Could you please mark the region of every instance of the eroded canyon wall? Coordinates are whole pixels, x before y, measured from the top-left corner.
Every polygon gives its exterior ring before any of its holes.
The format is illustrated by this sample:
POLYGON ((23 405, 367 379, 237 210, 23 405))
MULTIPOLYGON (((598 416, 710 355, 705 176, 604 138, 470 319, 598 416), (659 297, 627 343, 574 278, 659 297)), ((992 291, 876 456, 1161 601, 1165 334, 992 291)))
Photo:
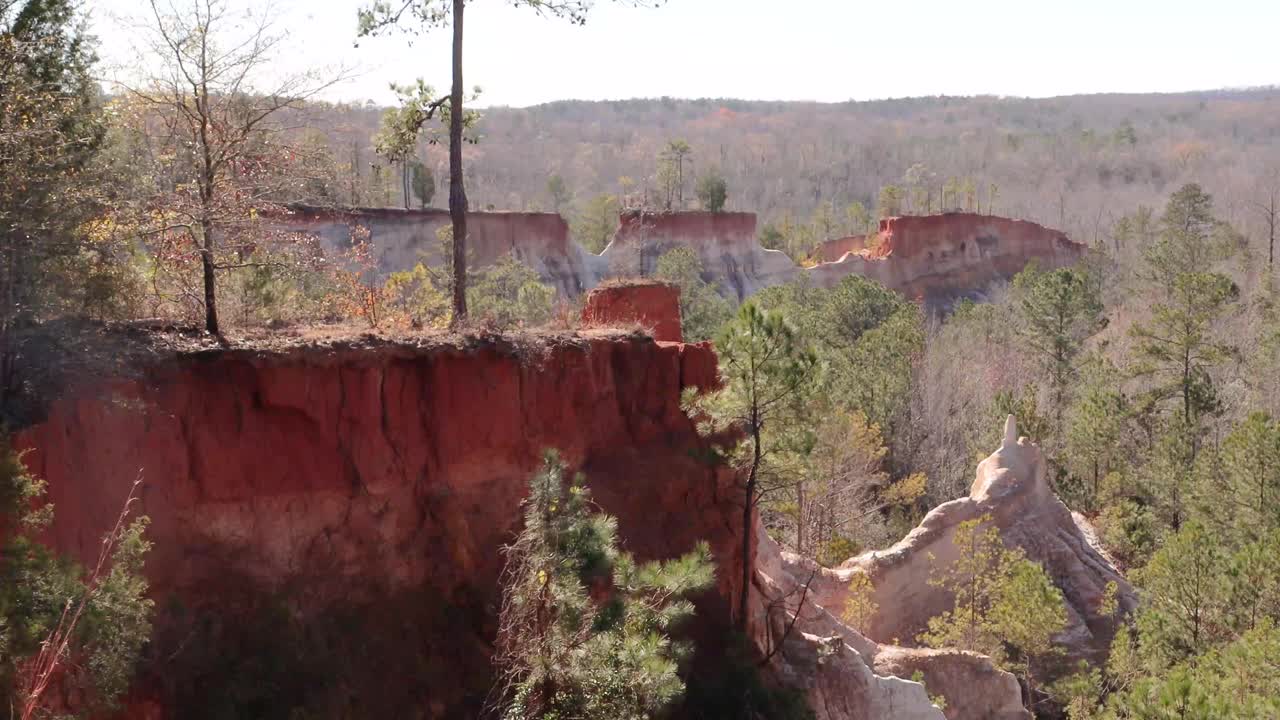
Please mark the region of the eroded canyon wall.
POLYGON ((721 286, 722 292, 740 301, 760 289, 791 280, 797 271, 793 262, 782 251, 763 249, 756 236, 756 216, 752 213, 730 212, 649 212, 633 210, 622 213, 613 240, 602 253, 613 276, 650 276, 655 272, 658 258, 672 249, 686 247, 693 249, 701 260, 705 277, 721 286))
MULTIPOLYGON (((16 437, 32 470, 46 479, 57 514, 49 539, 81 559, 93 557, 136 476, 144 479, 138 510, 151 518, 147 569, 159 615, 150 688, 177 717, 210 692, 234 693, 213 679, 257 672, 234 686, 247 693, 279 683, 308 682, 299 692, 361 693, 361 703, 386 702, 388 712, 418 705, 429 718, 475 717, 487 686, 501 552, 520 520, 519 503, 545 448, 558 448, 572 468, 584 471, 599 507, 617 516, 626 546, 642 558, 672 557, 708 539, 721 569, 738 564, 740 515, 727 472, 699 459, 704 446, 679 404, 682 388, 714 383, 716 360, 710 346, 655 342, 646 336, 597 334, 510 341, 501 338, 387 341, 370 338, 269 348, 210 349, 160 358, 138 376, 74 392, 50 406, 47 420, 16 437), (317 656, 285 662, 278 657, 316 632, 320 616, 349 646, 327 647, 350 664, 316 669, 317 656), (259 629, 247 606, 285 613, 259 629), (208 626, 235 640, 209 646, 208 626), (260 637, 295 631, 275 646, 260 637), (287 665, 280 678, 264 674, 287 665)), ((697 626, 703 633, 727 625, 736 572, 719 572, 719 590, 701 599, 697 626)))
MULTIPOLYGON (((955 561, 959 555, 953 540, 960 524, 977 520, 981 529, 996 528, 1006 547, 1022 549, 1027 558, 1041 565, 1064 596, 1068 624, 1054 640, 1065 652, 1059 669, 1065 671, 1082 659, 1100 665, 1105 663, 1116 629, 1138 607, 1136 591, 1095 542, 1095 535, 1084 519, 1072 513, 1051 490, 1047 481, 1045 460, 1039 448, 1024 437, 1019 438, 1013 416, 1008 417, 1002 446, 979 464, 969 496, 936 506, 905 538, 889 548, 864 553, 833 569, 818 569, 812 589, 815 600, 828 607, 842 607, 849 597, 848 586, 854 574, 865 574, 873 584, 871 599, 877 607, 866 628, 867 636, 885 643, 897 639, 909 645, 926 629, 929 620, 954 606, 949 592, 928 580, 955 561), (1113 609, 1103 600, 1112 592, 1113 609)), ((811 563, 790 555, 792 575, 813 567, 811 563)))
MULTIPOLYGON (((1044 269, 1073 265, 1083 257, 1085 248, 1058 231, 1026 221, 966 213, 884 218, 877 233, 827 241, 814 251, 819 264, 801 269, 781 251, 763 249, 758 240, 755 214, 732 212, 650 212, 633 210, 622 213, 612 241, 598 257, 570 240, 568 227, 560 216, 547 213, 470 213, 469 228, 472 260, 483 268, 509 253, 535 270, 565 297, 576 297, 606 279, 653 276, 660 255, 679 247, 693 248, 702 262, 704 279, 717 285, 724 295, 741 301, 758 290, 804 276, 818 286, 831 286, 850 274, 862 276, 937 307, 959 298, 980 296, 994 281, 1007 280, 1033 261, 1044 269)), ((283 229, 315 235, 327 253, 340 253, 349 247, 353 226, 367 227, 381 273, 411 268, 418 260, 437 265, 442 261, 437 231, 449 224, 448 213, 438 210, 409 211, 386 209, 341 211, 295 206, 277 221, 283 229)))
MULTIPOLYGON (((851 274, 870 278, 913 299, 921 299, 930 304, 943 304, 958 298, 978 295, 994 282, 1009 279, 1033 262, 1043 270, 1073 265, 1084 256, 1085 246, 1070 240, 1061 232, 1027 221, 967 213, 947 213, 938 215, 893 217, 882 219, 878 233, 867 238, 862 249, 853 250, 853 243, 838 259, 805 269, 818 286, 830 285, 851 274)), ((830 255, 843 249, 833 246, 830 255)))
MULTIPOLYGON (((316 237, 325 253, 339 258, 351 247, 352 233, 358 227, 367 230, 379 274, 383 277, 393 272, 411 269, 418 261, 436 267, 443 263, 442 245, 438 232, 451 225, 448 211, 434 209, 412 210, 380 208, 335 209, 294 204, 272 218, 273 224, 283 231, 304 233, 316 237)), ((568 225, 559 214, 528 212, 469 212, 468 217, 468 259, 480 267, 488 267, 508 253, 533 269, 565 297, 575 297, 600 281, 605 267, 599 257, 587 252, 570 240, 568 225)))

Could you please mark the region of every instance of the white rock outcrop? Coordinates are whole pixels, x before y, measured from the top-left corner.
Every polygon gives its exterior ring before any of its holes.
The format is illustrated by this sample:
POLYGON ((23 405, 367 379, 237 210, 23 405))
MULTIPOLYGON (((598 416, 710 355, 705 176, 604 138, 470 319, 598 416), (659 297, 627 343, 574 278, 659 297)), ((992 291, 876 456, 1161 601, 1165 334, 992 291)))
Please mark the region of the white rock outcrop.
POLYGON ((1120 619, 1137 606, 1133 588, 1097 546, 1090 528, 1055 496, 1047 484, 1044 459, 1038 447, 1018 435, 1014 418, 1007 418, 1002 446, 980 463, 969 496, 936 507, 904 539, 888 549, 864 553, 833 569, 819 568, 810 561, 784 551, 759 530, 756 585, 760 648, 769 653, 776 638, 787 638, 773 656, 779 675, 805 688, 820 719, 934 717, 906 678, 921 677, 929 694, 945 696, 947 720, 1031 719, 1022 704, 1021 689, 1015 677, 993 666, 989 658, 970 652, 909 647, 930 619, 953 606, 949 593, 927 582, 935 568, 953 562, 957 554, 952 542, 956 528, 965 521, 983 518, 998 529, 1006 546, 1022 548, 1028 558, 1041 564, 1063 594, 1068 609, 1068 627, 1056 639, 1065 650, 1063 669, 1080 659, 1103 663, 1120 619), (848 586, 854 573, 866 573, 873 582, 876 610, 862 635, 837 618, 849 599, 848 586), (1115 585, 1116 614, 1104 613, 1103 599, 1110 584, 1115 585))

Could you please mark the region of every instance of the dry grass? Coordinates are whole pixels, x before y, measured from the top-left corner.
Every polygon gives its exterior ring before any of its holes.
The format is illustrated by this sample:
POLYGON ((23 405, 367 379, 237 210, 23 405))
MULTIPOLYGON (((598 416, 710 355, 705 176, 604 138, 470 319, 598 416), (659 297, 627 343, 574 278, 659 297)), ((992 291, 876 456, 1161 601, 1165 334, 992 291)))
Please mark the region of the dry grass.
POLYGON ((662 286, 665 287, 676 287, 671 283, 651 278, 631 277, 615 277, 604 280, 592 289, 602 289, 644 287, 662 286))

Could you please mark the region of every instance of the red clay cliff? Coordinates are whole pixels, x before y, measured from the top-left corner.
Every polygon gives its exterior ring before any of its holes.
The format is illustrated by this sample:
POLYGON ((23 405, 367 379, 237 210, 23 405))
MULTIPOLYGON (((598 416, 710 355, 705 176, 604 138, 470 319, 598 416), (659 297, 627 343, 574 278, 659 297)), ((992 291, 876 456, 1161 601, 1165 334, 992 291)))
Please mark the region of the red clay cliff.
MULTIPOLYGON (((702 264, 703 278, 717 286, 722 294, 740 301, 763 288, 805 276, 818 286, 831 286, 850 274, 866 277, 905 294, 941 306, 957 298, 981 296, 992 283, 1009 279, 1033 261, 1045 269, 1074 264, 1084 255, 1085 247, 1068 239, 1063 233, 1031 222, 969 213, 884 218, 876 233, 826 241, 813 250, 819 265, 801 268, 782 252, 763 248, 756 235, 757 219, 752 212, 659 212, 632 210, 622 212, 612 241, 599 256, 588 252, 571 240, 567 224, 559 215, 547 213, 479 212, 469 214, 470 257, 477 267, 486 267, 509 255, 532 268, 565 297, 575 297, 608 279, 651 276, 661 255, 680 247, 693 249, 702 264)), ((367 229, 380 274, 412 268, 417 261, 438 265, 443 260, 437 231, 448 226, 448 213, 439 210, 353 209, 341 211, 307 206, 292 206, 272 220, 279 229, 313 235, 326 252, 339 254, 348 248, 353 227, 367 229)))
POLYGON ((680 297, 680 288, 672 284, 648 281, 625 283, 608 283, 593 290, 588 294, 582 313, 582 324, 587 327, 625 327, 635 325, 648 329, 656 341, 683 342, 679 301, 680 297))
MULTIPOLYGON (((1011 278, 1033 261, 1043 269, 1073 265, 1084 256, 1085 246, 1070 240, 1061 232, 1027 221, 966 213, 946 213, 937 215, 892 217, 881 220, 879 232, 867 238, 864 249, 845 252, 835 261, 821 263, 804 271, 817 285, 831 285, 851 274, 866 277, 913 298, 922 299, 932 304, 942 304, 959 297, 979 295, 994 282, 1011 278)), ((833 246, 832 255, 841 248, 833 246)))
MULTIPOLYGON (((343 682, 404 711, 414 702, 428 718, 474 717, 486 688, 501 547, 516 529, 528 476, 539 466, 544 448, 557 448, 572 468, 584 471, 599 507, 617 516, 626 546, 642 558, 672 557, 707 539, 721 568, 737 566, 740 517, 727 472, 698 459, 704 444, 679 406, 682 389, 714 384, 717 360, 709 346, 660 343, 642 335, 596 334, 533 339, 351 340, 272 349, 213 349, 160 358, 133 377, 75 392, 51 404, 46 420, 16 436, 31 469, 45 479, 57 515, 48 537, 57 547, 84 560, 92 556, 137 475, 145 479, 138 510, 152 519, 147 535, 154 544, 146 568, 159 613, 153 651, 158 660, 143 682, 171 718, 215 688, 210 674, 241 655, 261 661, 263 637, 288 630, 275 620, 261 633, 251 619, 281 602, 308 627, 347 628, 358 637, 343 682)), ((718 591, 700 600, 699 629, 726 626, 737 572, 720 572, 718 591)))

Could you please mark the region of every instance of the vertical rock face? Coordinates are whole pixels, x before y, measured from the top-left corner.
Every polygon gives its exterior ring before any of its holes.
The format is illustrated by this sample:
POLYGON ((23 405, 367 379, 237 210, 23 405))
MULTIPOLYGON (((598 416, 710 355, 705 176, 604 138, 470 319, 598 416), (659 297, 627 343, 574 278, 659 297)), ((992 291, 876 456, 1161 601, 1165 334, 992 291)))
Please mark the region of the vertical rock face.
POLYGON ((598 287, 588 293, 582 313, 582 323, 588 327, 622 327, 637 325, 648 330, 656 341, 682 342, 682 332, 680 310, 680 290, 678 286, 658 282, 638 281, 626 283, 610 283, 598 287))
POLYGON ((1135 591, 1091 541, 1092 536, 1047 487, 1044 460, 1038 448, 1019 436, 1012 417, 1007 418, 1002 446, 980 464, 969 496, 934 508, 906 538, 887 550, 865 553, 830 571, 782 550, 760 531, 756 579, 758 643, 765 651, 786 637, 776 655, 782 676, 804 675, 814 708, 848 708, 826 715, 833 718, 880 717, 875 709, 892 700, 897 706, 887 717, 930 717, 909 688, 893 685, 889 676, 908 679, 919 673, 930 693, 945 696, 947 720, 1030 720, 1031 714, 1023 708, 1019 684, 1013 675, 995 668, 987 657, 968 652, 895 646, 899 643, 910 645, 932 617, 952 608, 952 596, 928 582, 936 570, 956 561, 953 537, 961 522, 983 518, 999 531, 1006 546, 1021 548, 1028 558, 1040 564, 1065 596, 1069 625, 1055 640, 1065 648, 1064 671, 1081 659, 1104 663, 1119 621, 1136 607, 1135 591), (862 634, 845 625, 838 617, 849 599, 848 584, 855 573, 864 573, 873 581, 872 599, 878 607, 862 634), (1115 583, 1118 615, 1103 613, 1103 597, 1110 583, 1115 583), (842 667, 838 684, 827 676, 833 666, 842 667), (863 674, 867 681, 851 680, 863 674))
POLYGON ((616 276, 652 275, 660 255, 678 247, 689 247, 697 253, 707 276, 721 285, 724 291, 740 300, 764 287, 785 282, 795 276, 797 270, 793 262, 782 252, 763 249, 756 236, 756 216, 752 213, 724 212, 662 212, 626 211, 620 215, 619 226, 612 241, 600 255, 608 262, 610 273, 616 276))
POLYGON ((1007 420, 1003 445, 980 464, 969 496, 940 505, 929 512, 920 525, 894 546, 854 557, 835 570, 820 572, 813 586, 817 601, 827 606, 841 606, 847 601, 847 585, 853 573, 866 573, 874 584, 873 598, 879 609, 870 620, 867 635, 884 643, 896 638, 909 643, 926 628, 929 619, 952 607, 951 594, 927 582, 931 574, 955 561, 957 553, 952 540, 959 524, 986 517, 1008 547, 1022 548, 1030 560, 1040 563, 1067 601, 1068 626, 1055 640, 1066 649, 1068 662, 1086 658, 1096 663, 1104 661, 1121 617, 1136 608, 1136 593, 1092 540, 1092 533, 1077 524, 1077 519, 1051 491, 1045 477, 1045 462, 1037 446, 1018 436, 1012 417, 1007 420), (1103 598, 1110 583, 1115 584, 1119 613, 1113 616, 1103 613, 1103 598))
MULTIPOLYGON (((443 210, 354 209, 342 210, 304 206, 292 206, 272 220, 281 230, 315 235, 326 254, 337 257, 350 248, 353 228, 361 227, 368 230, 379 272, 384 278, 388 273, 410 269, 419 261, 435 267, 444 262, 438 231, 451 225, 449 214, 443 210)), ((508 254, 532 268, 566 297, 574 297, 597 283, 603 275, 604 263, 570 240, 568 225, 559 214, 514 212, 473 212, 468 214, 469 259, 479 267, 489 266, 508 254)))
POLYGON ((820 720, 859 720, 863 718, 914 718, 940 720, 1031 720, 1032 715, 1023 708, 1020 685, 1014 676, 993 666, 986 656, 954 650, 935 651, 876 643, 840 620, 845 600, 834 588, 836 582, 810 562, 783 551, 758 527, 757 571, 754 580, 758 634, 755 641, 763 653, 774 652, 772 666, 781 679, 806 690, 810 705, 820 720), (945 712, 933 705, 930 694, 947 698, 945 712), (919 676, 925 684, 910 680, 919 676))
POLYGON ((814 249, 813 257, 822 263, 839 261, 848 253, 858 253, 867 248, 868 235, 855 235, 846 237, 828 240, 821 243, 814 249))
MULTIPOLYGON (((1084 256, 1085 247, 1068 239, 1063 233, 1026 221, 966 213, 948 213, 938 215, 893 217, 882 220, 878 234, 866 238, 864 249, 847 250, 838 257, 805 270, 817 285, 829 285, 850 274, 862 275, 913 298, 920 298, 932 304, 945 303, 956 298, 980 292, 994 281, 1010 278, 1033 261, 1043 269, 1072 265, 1084 256)), ((825 255, 834 255, 846 246, 837 241, 825 255)))
MULTIPOLYGON (((679 247, 693 248, 702 262, 704 278, 719 285, 723 293, 740 301, 761 289, 803 276, 819 286, 832 286, 848 275, 859 275, 936 306, 962 297, 979 295, 994 281, 1010 278, 1032 261, 1047 269, 1073 264, 1083 256, 1085 248, 1059 232, 1030 222, 965 213, 895 217, 882 220, 878 233, 830 240, 814 250, 818 265, 799 269, 784 252, 762 248, 756 236, 756 217, 753 213, 669 212, 624 211, 612 241, 598 257, 570 240, 568 226, 559 215, 547 213, 477 212, 469 214, 469 256, 481 268, 509 254, 532 268, 566 297, 575 297, 607 278, 651 277, 662 254, 679 247)), ((449 215, 443 210, 354 209, 343 211, 296 205, 272 219, 277 229, 316 236, 325 252, 337 257, 349 247, 354 227, 367 229, 381 275, 411 268, 419 261, 438 266, 443 258, 437 231, 449 225, 449 215)))
MULTIPOLYGON (((301 617, 320 617, 333 608, 366 608, 350 617, 384 617, 388 631, 370 635, 359 645, 372 682, 427 696, 426 717, 474 717, 484 696, 502 545, 516 529, 528 476, 539 467, 544 448, 558 448, 571 467, 584 471, 599 507, 619 517, 620 535, 640 558, 670 558, 708 539, 721 569, 736 566, 741 518, 727 473, 700 460, 704 445, 680 407, 681 389, 715 382, 716 362, 711 348, 599 333, 589 338, 552 338, 515 345, 502 339, 442 341, 436 344, 366 340, 272 349, 215 350, 160 359, 134 379, 114 382, 61 399, 50 406, 47 420, 16 437, 32 470, 47 479, 56 517, 49 540, 80 558, 91 558, 136 476, 145 479, 138 511, 151 517, 147 573, 160 609, 186 608, 180 617, 162 614, 157 643, 163 656, 158 685, 199 681, 171 676, 192 652, 186 619, 202 613, 218 628, 245 622, 238 610, 246 588, 285 596, 301 617), (380 645, 428 664, 398 666, 380 645)), ((737 573, 719 572, 720 590, 701 599, 698 627, 703 631, 726 624, 737 573)))

